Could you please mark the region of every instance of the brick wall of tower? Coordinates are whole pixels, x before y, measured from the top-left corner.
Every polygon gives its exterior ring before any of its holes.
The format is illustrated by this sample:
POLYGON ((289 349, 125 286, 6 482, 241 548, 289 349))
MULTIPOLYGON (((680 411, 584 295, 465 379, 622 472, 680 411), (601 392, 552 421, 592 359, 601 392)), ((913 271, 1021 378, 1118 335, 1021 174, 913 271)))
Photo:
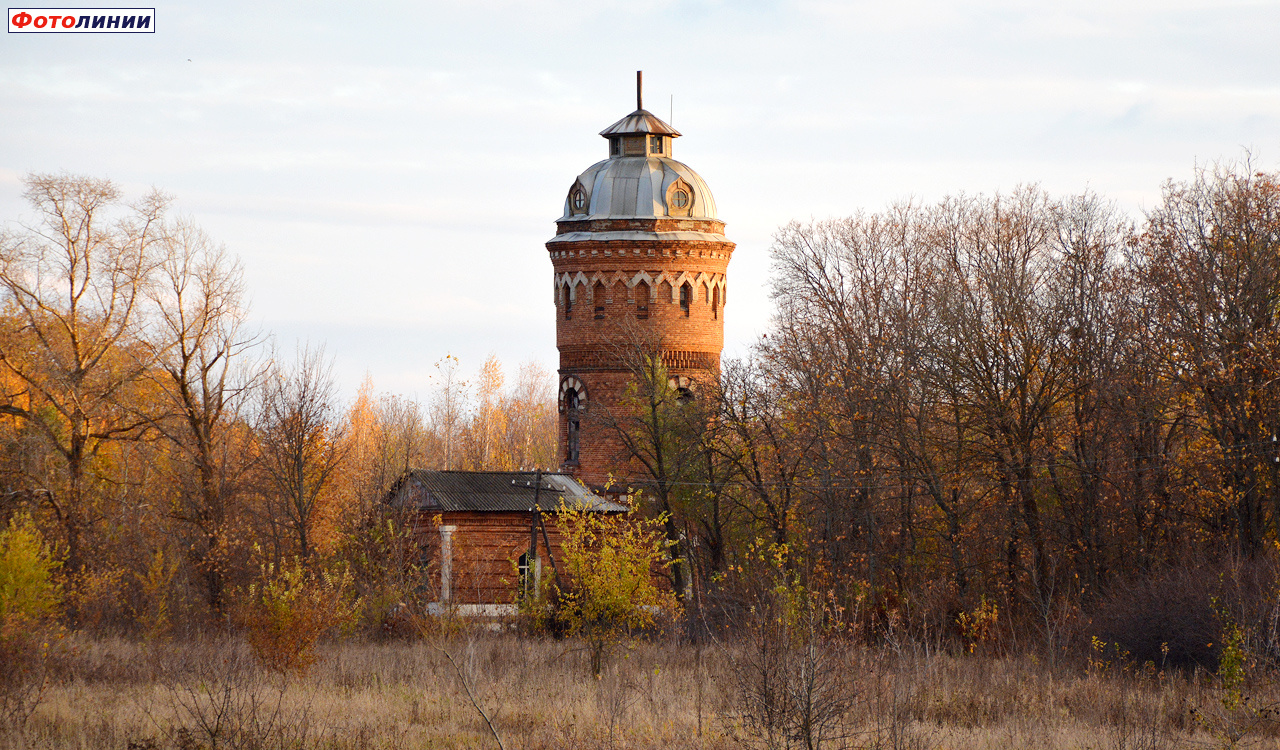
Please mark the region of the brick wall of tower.
MULTIPOLYGON (((562 221, 560 231, 618 232, 630 230, 698 232, 709 239, 651 240, 636 239, 599 241, 549 242, 547 246, 555 272, 554 296, 561 379, 571 375, 586 384, 588 404, 581 421, 579 462, 562 466, 592 486, 601 486, 610 474, 618 479, 635 473, 616 434, 598 419, 605 409, 616 408, 631 378, 621 355, 626 343, 639 331, 660 335, 663 359, 671 375, 703 381, 717 376, 723 344, 723 322, 727 298, 726 269, 735 244, 722 239, 723 223, 706 220, 649 220, 593 222, 594 226, 562 221), (643 271, 652 279, 647 310, 635 293, 640 287, 627 284, 643 271), (678 282, 682 277, 691 280, 692 293, 687 316, 680 303, 678 282), (572 309, 566 312, 563 293, 566 275, 577 287, 572 309), (595 280, 604 283, 604 302, 597 305, 595 280), (678 283, 664 288, 663 281, 678 283)), ((562 458, 568 446, 568 421, 562 407, 560 418, 560 446, 562 458)))
MULTIPOLYGON (((591 487, 602 487, 612 478, 615 489, 626 490, 626 478, 637 474, 636 467, 629 465, 627 453, 616 432, 604 421, 609 409, 616 406, 623 398, 630 379, 630 373, 615 371, 579 372, 572 373, 584 382, 588 389, 589 401, 587 408, 581 416, 580 457, 577 465, 566 465, 561 469, 568 471, 591 487)), ((559 442, 563 451, 568 442, 567 421, 562 412, 560 419, 559 442)))

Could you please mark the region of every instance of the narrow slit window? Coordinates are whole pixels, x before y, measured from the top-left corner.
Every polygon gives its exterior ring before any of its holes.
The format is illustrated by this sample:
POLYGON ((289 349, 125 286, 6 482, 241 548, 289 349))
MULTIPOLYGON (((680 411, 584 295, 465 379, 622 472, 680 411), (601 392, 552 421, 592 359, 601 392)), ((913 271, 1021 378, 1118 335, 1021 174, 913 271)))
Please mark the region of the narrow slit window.
POLYGON ((635 296, 637 308, 637 318, 642 319, 647 319, 649 315, 650 287, 647 283, 642 282, 635 287, 635 296))

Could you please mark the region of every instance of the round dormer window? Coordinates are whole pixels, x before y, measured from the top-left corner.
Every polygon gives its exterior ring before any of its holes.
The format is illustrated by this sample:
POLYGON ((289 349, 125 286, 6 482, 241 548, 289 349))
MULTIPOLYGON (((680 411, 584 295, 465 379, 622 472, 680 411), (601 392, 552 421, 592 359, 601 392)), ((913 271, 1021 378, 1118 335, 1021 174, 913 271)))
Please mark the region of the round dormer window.
POLYGON ((694 199, 694 192, 691 186, 682 179, 676 179, 667 187, 666 197, 667 214, 671 216, 690 216, 694 199))
POLYGON ((573 186, 568 197, 568 201, 569 211, 571 215, 581 215, 586 213, 589 201, 587 193, 580 182, 573 186))

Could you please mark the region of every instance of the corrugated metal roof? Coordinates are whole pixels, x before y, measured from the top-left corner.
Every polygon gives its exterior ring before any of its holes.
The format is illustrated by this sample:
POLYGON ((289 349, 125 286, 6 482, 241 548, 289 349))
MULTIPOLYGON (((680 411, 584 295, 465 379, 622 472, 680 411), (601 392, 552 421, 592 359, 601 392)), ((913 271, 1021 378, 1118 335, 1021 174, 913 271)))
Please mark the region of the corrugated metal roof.
POLYGON ((633 134, 660 134, 675 137, 680 137, 681 133, 649 111, 642 109, 638 109, 600 132, 601 136, 608 138, 614 136, 633 134))
MULTIPOLYGON (((403 475, 389 493, 388 500, 393 507, 429 511, 527 512, 533 507, 535 494, 533 484, 536 472, 481 472, 414 470, 403 475)), ((626 512, 626 507, 605 500, 589 491, 568 474, 542 473, 543 489, 537 501, 543 510, 555 510, 562 500, 570 507, 585 507, 602 512, 626 512)))

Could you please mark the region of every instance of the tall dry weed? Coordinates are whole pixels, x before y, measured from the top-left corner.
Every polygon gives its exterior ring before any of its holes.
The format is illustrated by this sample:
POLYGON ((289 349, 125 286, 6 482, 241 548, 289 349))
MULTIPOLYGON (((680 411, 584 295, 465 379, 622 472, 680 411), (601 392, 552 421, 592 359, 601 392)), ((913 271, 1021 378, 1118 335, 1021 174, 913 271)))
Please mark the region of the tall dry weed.
POLYGON ((256 658, 237 644, 229 643, 215 652, 195 652, 175 665, 161 678, 160 705, 163 715, 152 714, 152 721, 170 745, 178 750, 305 750, 315 744, 322 733, 315 727, 309 699, 290 696, 291 681, 288 674, 264 671, 256 658))

